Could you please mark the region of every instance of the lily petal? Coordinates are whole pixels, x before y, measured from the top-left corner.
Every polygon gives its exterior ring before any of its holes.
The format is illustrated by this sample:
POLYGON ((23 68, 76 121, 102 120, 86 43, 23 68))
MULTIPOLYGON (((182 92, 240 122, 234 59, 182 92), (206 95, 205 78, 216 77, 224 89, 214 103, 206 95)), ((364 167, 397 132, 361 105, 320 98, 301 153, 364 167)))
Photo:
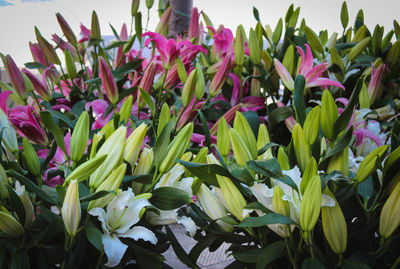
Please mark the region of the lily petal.
POLYGON ((152 244, 156 244, 158 240, 157 239, 154 233, 150 230, 144 227, 140 226, 136 226, 131 229, 127 230, 125 233, 121 234, 118 235, 121 237, 130 238, 137 241, 137 240, 142 239, 142 240, 151 242, 152 244))
POLYGON ((345 90, 345 87, 340 83, 336 81, 331 80, 327 78, 318 78, 311 82, 306 84, 306 88, 308 88, 320 86, 333 86, 341 88, 344 90, 345 90))
POLYGON ((290 90, 293 91, 294 89, 294 81, 290 74, 280 61, 276 59, 274 59, 274 62, 276 70, 281 79, 283 84, 290 90))
POLYGON ((121 242, 117 236, 111 236, 111 235, 107 233, 102 235, 102 240, 104 247, 105 254, 107 255, 108 260, 105 266, 112 267, 114 267, 118 265, 126 251, 127 247, 126 245, 121 242))

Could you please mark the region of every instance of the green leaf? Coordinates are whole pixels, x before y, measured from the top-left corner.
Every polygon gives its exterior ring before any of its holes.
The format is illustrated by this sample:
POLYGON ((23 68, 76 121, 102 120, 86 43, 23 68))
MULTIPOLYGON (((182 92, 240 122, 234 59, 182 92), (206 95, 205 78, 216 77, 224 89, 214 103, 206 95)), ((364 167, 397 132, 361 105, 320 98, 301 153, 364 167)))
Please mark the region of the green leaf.
POLYGON ((207 184, 219 187, 216 177, 216 173, 223 176, 230 177, 230 175, 228 171, 223 167, 219 165, 215 164, 207 164, 188 162, 180 160, 176 161, 181 164, 194 175, 198 177, 202 180, 206 182, 207 184))
POLYGON ((252 248, 252 249, 241 250, 239 251, 235 251, 232 253, 235 259, 236 259, 244 263, 257 263, 259 257, 261 253, 262 249, 256 248, 257 249, 252 248))
POLYGON ((312 268, 313 269, 325 269, 325 266, 315 258, 309 257, 306 259, 305 259, 303 263, 301 268, 304 269, 308 269, 312 268))
POLYGON ((249 124, 256 138, 258 136, 258 132, 260 123, 260 119, 258 114, 256 112, 252 111, 247 111, 243 113, 244 118, 245 117, 249 124))
POLYGON ((213 233, 207 233, 206 235, 199 240, 197 240, 197 242, 195 246, 193 246, 189 253, 190 258, 194 261, 197 261, 198 258, 203 251, 205 249, 209 247, 218 237, 218 235, 213 233))
POLYGON ((152 112, 153 115, 155 115, 155 112, 156 108, 154 103, 149 94, 141 88, 139 88, 141 96, 152 112))
POLYGON ((289 106, 285 107, 279 107, 274 109, 270 114, 270 122, 271 126, 273 126, 285 120, 291 116, 293 116, 293 109, 289 106))
POLYGON ((245 209, 249 209, 262 211, 262 212, 266 214, 271 213, 272 213, 274 212, 267 208, 265 206, 258 202, 254 202, 247 204, 245 207, 245 209))
POLYGON ((66 156, 67 154, 64 139, 64 135, 60 128, 58 127, 54 121, 53 117, 51 116, 50 112, 46 111, 41 111, 40 113, 40 117, 45 126, 48 128, 53 135, 57 145, 64 152, 66 156))
POLYGON ((358 192, 365 200, 369 200, 375 193, 374 188, 372 175, 365 180, 359 184, 358 185, 358 192))
POLYGON ((9 196, 9 200, 11 208, 15 211, 21 224, 24 225, 25 221, 25 209, 21 200, 14 190, 9 184, 5 185, 7 188, 9 196))
POLYGON ((304 30, 307 38, 308 44, 309 42, 310 47, 319 53, 323 53, 323 47, 320 39, 317 35, 312 29, 307 26, 305 26, 304 30))
POLYGON ((45 69, 47 68, 43 65, 39 63, 35 62, 29 62, 24 64, 26 68, 31 69, 45 69))
POLYGON ((282 146, 273 142, 270 142, 265 145, 265 146, 258 150, 257 155, 259 156, 266 152, 269 148, 273 147, 277 147, 282 146))
POLYGON ((102 234, 100 230, 89 220, 85 222, 85 233, 88 240, 99 252, 102 252, 103 250, 102 238, 102 234))
POLYGON ((341 19, 341 23, 344 29, 346 28, 348 24, 349 16, 348 12, 347 3, 344 1, 341 8, 341 13, 340 17, 341 19))
POLYGON ((129 182, 133 181, 137 183, 146 184, 151 184, 154 176, 154 174, 146 174, 144 175, 125 175, 122 181, 123 182, 129 182))
POLYGON ((282 33, 283 23, 282 18, 280 18, 274 31, 272 36, 272 40, 275 45, 277 45, 279 42, 281 38, 282 33))
POLYGON ((9 268, 12 269, 29 269, 30 267, 29 257, 26 251, 22 250, 17 250, 12 256, 10 266, 9 268))
POLYGON ((371 267, 366 264, 362 262, 353 260, 351 259, 346 259, 342 267, 342 269, 370 269, 371 267))
POLYGON ((76 127, 75 126, 75 125, 71 119, 63 113, 49 109, 47 111, 55 118, 61 119, 63 121, 67 124, 72 128, 76 127))
POLYGON ((118 40, 119 40, 119 36, 117 32, 113 26, 112 26, 110 22, 109 25, 113 33, 115 38, 118 40))
POLYGON ((171 187, 161 187, 152 191, 152 196, 149 200, 154 206, 162 210, 171 210, 176 209, 186 204, 189 204, 191 201, 189 194, 184 191, 183 190, 171 187))
POLYGON ((326 154, 322 160, 321 159, 321 163, 328 160, 331 157, 343 151, 349 144, 352 138, 353 134, 353 126, 351 126, 346 132, 346 133, 337 140, 333 148, 328 150, 326 154))
POLYGON ((191 268, 199 268, 196 264, 191 258, 185 251, 182 247, 181 245, 176 238, 171 230, 167 224, 165 227, 166 228, 166 232, 169 238, 171 244, 176 255, 180 261, 186 265, 191 268))
POLYGON ((160 135, 157 139, 154 147, 154 151, 155 161, 156 167, 159 167, 164 159, 167 153, 167 149, 170 142, 170 137, 173 125, 175 124, 173 120, 170 120, 167 125, 163 128, 163 130, 160 135))
POLYGON ((286 216, 274 213, 270 213, 260 217, 248 217, 243 220, 239 225, 239 227, 258 227, 265 226, 271 224, 291 224, 296 225, 298 224, 286 216))
POLYGON ((304 96, 305 80, 304 76, 300 75, 299 75, 295 77, 294 88, 294 94, 293 98, 296 117, 297 123, 298 121, 302 127, 306 118, 306 114, 304 100, 304 96))
POLYGON ((138 37, 139 41, 140 42, 141 42, 142 30, 142 14, 143 13, 139 12, 135 15, 135 28, 136 36, 138 37))
POLYGON ((241 166, 235 163, 232 163, 228 165, 228 170, 231 175, 235 177, 239 181, 248 185, 252 185, 254 181, 254 178, 246 167, 241 166))
POLYGON ((48 203, 53 204, 57 204, 59 199, 55 200, 53 199, 46 194, 46 192, 41 189, 29 179, 12 169, 10 169, 6 171, 9 176, 18 179, 26 188, 29 192, 32 192, 39 196, 42 200, 48 203))
POLYGON ((257 8, 254 6, 253 7, 253 13, 254 17, 256 20, 256 21, 260 22, 259 12, 257 8))
POLYGON ((271 178, 282 179, 283 177, 282 171, 278 162, 277 159, 273 158, 274 159, 264 160, 252 160, 247 163, 248 167, 258 173, 271 178))
POLYGON ((101 190, 101 191, 93 193, 91 193, 85 196, 80 198, 80 203, 98 199, 112 193, 116 195, 116 193, 115 191, 101 190))
POLYGON ((270 244, 267 247, 263 248, 257 261, 256 269, 262 269, 267 268, 269 264, 273 262, 273 261, 282 257, 285 255, 285 249, 286 245, 285 241, 280 240, 282 241, 277 241, 270 244))
POLYGON ((115 41, 113 42, 108 46, 104 49, 107 50, 109 50, 115 48, 120 47, 126 44, 127 43, 129 42, 126 41, 115 41))

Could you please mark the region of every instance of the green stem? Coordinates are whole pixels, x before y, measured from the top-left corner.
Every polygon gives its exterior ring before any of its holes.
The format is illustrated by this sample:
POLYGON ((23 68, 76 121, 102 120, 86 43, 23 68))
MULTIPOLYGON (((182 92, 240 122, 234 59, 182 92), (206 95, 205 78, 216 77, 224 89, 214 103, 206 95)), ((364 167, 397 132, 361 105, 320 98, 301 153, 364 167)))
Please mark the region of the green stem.
POLYGON ((102 258, 104 254, 104 251, 102 251, 99 257, 96 265, 96 269, 99 268, 100 264, 101 264, 102 258))
POLYGON ((294 269, 298 268, 297 267, 295 259, 292 254, 291 250, 290 249, 289 241, 287 237, 285 237, 286 248, 288 255, 290 261, 294 269))

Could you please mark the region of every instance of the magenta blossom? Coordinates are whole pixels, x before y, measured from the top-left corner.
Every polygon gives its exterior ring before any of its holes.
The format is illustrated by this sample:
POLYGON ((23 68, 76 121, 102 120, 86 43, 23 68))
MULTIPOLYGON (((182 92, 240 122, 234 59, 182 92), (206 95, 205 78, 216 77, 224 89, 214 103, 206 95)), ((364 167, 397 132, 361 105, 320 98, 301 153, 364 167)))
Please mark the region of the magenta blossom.
POLYGON ((16 129, 19 135, 26 137, 33 143, 44 145, 48 145, 48 140, 47 136, 45 132, 42 128, 37 119, 40 120, 38 115, 33 111, 31 105, 25 106, 18 106, 14 108, 9 110, 9 114, 8 116, 10 121, 16 129))
POLYGON ((82 43, 90 40, 91 35, 91 31, 87 28, 81 23, 80 25, 81 33, 81 38, 78 42, 78 43, 82 43))
POLYGON ((111 113, 106 116, 105 114, 107 106, 108 108, 108 103, 105 101, 101 99, 97 99, 93 101, 86 103, 85 108, 88 111, 91 107, 95 116, 95 122, 91 125, 91 130, 94 130, 99 129, 105 126, 109 121, 112 115, 112 113, 111 113))
POLYGON ((231 50, 232 50, 234 42, 234 37, 232 32, 230 29, 226 28, 222 25, 220 25, 217 30, 210 26, 206 27, 208 28, 213 32, 213 36, 214 42, 211 51, 211 59, 214 61, 218 59, 219 58, 224 57, 227 52, 231 50))
POLYGON ((164 36, 158 33, 152 32, 147 32, 142 35, 142 38, 146 36, 147 36, 151 37, 146 39, 145 44, 146 48, 148 46, 150 42, 154 42, 154 45, 161 57, 161 59, 163 63, 164 68, 165 68, 169 69, 175 62, 176 58, 179 54, 179 46, 174 39, 168 39, 164 36))
MULTIPOLYGON (((340 83, 327 78, 321 77, 323 73, 327 70, 328 63, 322 63, 317 65, 313 68, 313 56, 310 47, 305 43, 306 49, 306 53, 299 47, 296 48, 301 57, 301 64, 298 71, 298 75, 304 75, 306 82, 305 88, 308 88, 322 86, 324 87, 329 86, 335 86, 340 88, 345 89, 343 85, 340 83)), ((275 67, 277 72, 281 79, 283 84, 290 90, 293 91, 294 89, 294 81, 290 74, 280 61, 274 58, 275 67)))

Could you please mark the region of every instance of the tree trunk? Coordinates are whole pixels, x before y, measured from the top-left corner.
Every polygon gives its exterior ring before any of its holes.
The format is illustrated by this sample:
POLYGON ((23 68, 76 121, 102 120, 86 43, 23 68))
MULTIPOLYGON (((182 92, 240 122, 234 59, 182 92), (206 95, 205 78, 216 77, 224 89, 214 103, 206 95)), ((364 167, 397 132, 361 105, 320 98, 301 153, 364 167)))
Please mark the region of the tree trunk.
POLYGON ((168 37, 173 38, 180 36, 186 36, 189 28, 193 4, 193 0, 169 0, 171 4, 172 8, 171 16, 169 22, 169 30, 168 37))

